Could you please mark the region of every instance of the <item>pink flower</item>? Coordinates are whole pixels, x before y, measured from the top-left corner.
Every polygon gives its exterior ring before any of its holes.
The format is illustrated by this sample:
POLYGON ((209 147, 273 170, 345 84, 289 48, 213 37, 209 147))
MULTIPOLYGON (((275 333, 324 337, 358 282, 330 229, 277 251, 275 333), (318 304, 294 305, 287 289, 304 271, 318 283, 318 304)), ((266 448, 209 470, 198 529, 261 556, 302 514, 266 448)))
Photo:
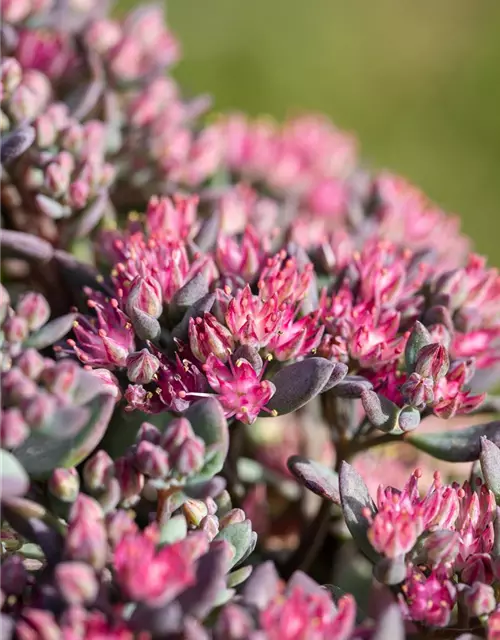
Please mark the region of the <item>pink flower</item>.
POLYGON ((275 336, 279 328, 281 320, 281 313, 276 294, 265 300, 259 295, 252 294, 250 286, 247 285, 230 300, 225 318, 227 325, 233 336, 242 344, 250 345, 258 348, 265 347, 275 336))
POLYGON ((241 357, 234 365, 230 359, 227 366, 214 355, 210 355, 203 367, 209 384, 216 394, 228 418, 234 416, 240 421, 246 424, 250 424, 254 422, 261 410, 265 410, 265 406, 275 392, 275 388, 271 381, 262 380, 263 371, 257 373, 248 361, 241 357))
POLYGON ((261 238, 252 226, 247 225, 240 241, 231 236, 220 234, 217 242, 217 246, 215 252, 215 257, 217 265, 224 276, 241 276, 246 281, 252 281, 262 266, 267 252, 264 248, 268 243, 266 238, 261 238))
POLYGON ((200 362, 205 363, 210 354, 213 354, 223 362, 225 363, 234 349, 234 341, 231 332, 224 326, 210 313, 205 313, 203 318, 199 317, 195 319, 191 318, 189 322, 189 339, 191 351, 200 362))
POLYGON ((418 480, 421 475, 420 470, 416 470, 411 476, 402 491, 380 485, 377 494, 377 512, 373 518, 367 513, 370 524, 368 532, 368 538, 375 549, 386 556, 392 558, 408 553, 415 545, 420 535, 431 527, 450 528, 458 515, 459 503, 456 491, 450 487, 443 487, 438 472, 435 473, 433 484, 425 496, 421 498, 418 491, 418 480))
POLYGON ((47 77, 57 80, 66 72, 73 61, 75 53, 72 50, 71 42, 64 33, 57 31, 29 30, 25 29, 20 32, 16 52, 16 58, 24 69, 34 69, 44 73, 47 77))
POLYGON ((433 410, 436 415, 443 418, 450 418, 458 414, 468 413, 480 405, 487 394, 472 395, 466 386, 473 374, 472 364, 465 362, 456 362, 451 365, 450 370, 447 375, 439 380, 434 388, 434 400, 432 404, 433 410))
POLYGON ((456 588, 441 570, 432 571, 427 577, 420 569, 410 568, 406 582, 402 585, 408 616, 411 620, 422 622, 427 626, 444 627, 448 625, 456 599, 456 588))
POLYGON ((299 319, 295 320, 296 313, 293 308, 289 306, 281 314, 282 319, 279 329, 268 345, 268 351, 272 353, 278 361, 283 361, 304 356, 313 352, 319 347, 325 328, 324 326, 319 326, 318 312, 314 312, 299 319))
POLYGON ((203 533, 198 532, 179 542, 163 546, 160 550, 156 549, 155 532, 148 529, 144 532, 126 534, 116 546, 113 557, 113 562, 116 579, 126 598, 136 602, 145 602, 152 606, 160 606, 170 601, 195 582, 196 559, 208 550, 208 540, 203 533), (196 546, 192 545, 189 539, 193 535, 199 539, 200 544, 196 546))
POLYGON ((77 341, 71 339, 67 341, 68 345, 85 365, 109 368, 124 367, 129 353, 135 350, 134 334, 132 326, 127 317, 120 309, 116 299, 109 299, 97 292, 86 290, 86 294, 93 297, 87 301, 89 308, 95 311, 96 317, 92 318, 80 315, 74 324, 73 329, 77 341))
POLYGON ((297 586, 287 595, 278 594, 260 614, 260 626, 265 631, 267 640, 346 640, 350 637, 355 625, 355 615, 356 605, 353 597, 349 595, 343 596, 336 607, 327 591, 323 593, 308 593, 297 586))
POLYGON ((261 299, 266 301, 276 296, 278 305, 287 304, 292 305, 300 301, 304 298, 311 283, 313 275, 313 266, 310 262, 300 270, 295 258, 286 258, 286 252, 283 251, 273 257, 268 259, 267 264, 260 275, 258 286, 261 299))

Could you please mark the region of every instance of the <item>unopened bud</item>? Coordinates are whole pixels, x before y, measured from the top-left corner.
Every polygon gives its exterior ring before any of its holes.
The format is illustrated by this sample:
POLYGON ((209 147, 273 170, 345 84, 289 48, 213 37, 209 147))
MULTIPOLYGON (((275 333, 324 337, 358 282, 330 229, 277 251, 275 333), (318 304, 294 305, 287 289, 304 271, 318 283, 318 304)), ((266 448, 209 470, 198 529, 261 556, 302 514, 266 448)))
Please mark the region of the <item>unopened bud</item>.
POLYGON ((42 149, 50 147, 55 143, 57 135, 57 130, 53 120, 48 113, 42 113, 36 120, 34 124, 35 128, 37 145, 42 149))
POLYGON ((145 348, 140 351, 129 354, 126 361, 127 371, 127 376, 131 382, 139 384, 146 384, 152 381, 155 374, 160 366, 160 362, 157 357, 152 354, 148 349, 145 348))
POLYGON ((134 466, 128 458, 122 457, 115 461, 115 476, 119 483, 123 499, 127 501, 137 500, 144 486, 144 477, 134 466))
POLYGON ((51 494, 63 502, 67 503, 71 503, 75 501, 79 494, 80 483, 78 474, 75 468, 58 468, 53 471, 48 482, 48 488, 51 494))
POLYGON ((494 578, 493 565, 492 559, 490 555, 486 553, 479 553, 469 556, 461 573, 461 578, 462 582, 471 585, 476 582, 491 584, 494 578))
POLYGON ((188 419, 184 418, 176 418, 170 422, 163 434, 162 434, 160 442, 161 446, 169 453, 174 452, 186 439, 194 437, 194 432, 188 419))
POLYGON ((135 453, 134 460, 136 466, 139 471, 145 475, 152 478, 163 478, 167 476, 170 468, 168 455, 166 451, 160 447, 146 440, 142 440, 137 446, 135 453))
POLYGON ((114 472, 114 462, 105 450, 99 450, 90 458, 85 463, 83 469, 83 477, 85 485, 91 492, 95 492, 102 491, 113 476, 114 472))
POLYGON ((138 276, 132 286, 129 293, 126 305, 127 312, 130 316, 134 316, 134 310, 137 309, 156 319, 159 318, 163 311, 162 292, 160 284, 153 278, 143 278, 138 276))
POLYGON ((6 340, 11 343, 22 343, 29 336, 29 328, 27 320, 20 316, 15 315, 8 318, 4 321, 2 329, 6 340))
POLYGON ((244 522, 246 518, 245 512, 241 509, 237 508, 233 508, 225 515, 219 521, 219 528, 222 529, 229 525, 244 522))
POLYGON ((188 523, 198 527, 203 519, 208 515, 208 511, 206 506, 203 501, 199 500, 189 499, 183 504, 182 508, 188 523))
POLYGON ((72 508, 65 542, 64 555, 66 559, 85 562, 97 570, 104 568, 107 558, 107 539, 102 510, 97 502, 88 496, 80 494, 72 508))
POLYGON ((0 284, 0 323, 3 323, 7 315, 8 310, 10 305, 10 297, 8 292, 2 284, 0 284))
POLYGON ((429 332, 423 324, 417 321, 416 321, 412 331, 408 339, 405 350, 405 363, 408 372, 413 372, 417 359, 419 351, 425 346, 431 343, 432 340, 429 332))
POLYGON ((449 530, 439 530, 430 534, 423 542, 423 549, 427 558, 433 565, 448 564, 453 563, 459 552, 460 537, 457 532, 449 530))
POLYGON ((64 599, 68 604, 77 606, 93 602, 97 595, 99 585, 94 571, 91 566, 82 562, 64 562, 57 565, 54 572, 55 582, 59 592, 64 599))
POLYGON ((223 608, 218 616, 214 631, 214 636, 215 640, 244 640, 250 637, 254 626, 251 618, 249 614, 244 608, 234 604, 228 604, 223 608))
POLYGON ((114 548, 126 534, 135 533, 138 529, 137 525, 129 513, 122 509, 120 509, 110 514, 106 518, 106 527, 109 541, 112 548, 114 548))
POLYGON ((152 424, 144 421, 141 425, 137 434, 136 441, 139 442, 144 440, 150 442, 154 444, 159 444, 161 437, 161 433, 156 426, 152 424))
POLYGON ((68 359, 56 362, 53 367, 48 368, 42 373, 42 378, 47 388, 53 393, 61 397, 69 397, 78 385, 78 380, 81 369, 75 362, 68 359))
POLYGON ((54 396, 42 390, 40 390, 37 394, 23 401, 21 408, 22 410, 23 416, 28 425, 34 430, 41 429, 45 424, 49 423, 56 409, 56 401, 54 396))
POLYGON ((32 640, 35 638, 38 640, 59 640, 61 636, 60 629, 54 615, 51 611, 41 609, 24 607, 20 618, 16 624, 16 640, 32 640))
POLYGON ((445 376, 449 369, 450 362, 447 350, 441 345, 437 343, 433 343, 424 347, 419 351, 415 367, 416 372, 425 378, 431 378, 436 381, 445 376))
POLYGON ((36 349, 30 348, 24 351, 16 360, 16 366, 28 377, 33 380, 37 380, 41 373, 45 367, 45 359, 36 349))
POLYGON ((50 316, 50 308, 48 303, 44 296, 35 292, 29 292, 21 296, 16 306, 16 311, 17 315, 25 318, 31 331, 34 331, 42 327, 48 320, 50 316))
POLYGON ((495 591, 492 586, 479 582, 475 582, 472 586, 465 590, 463 597, 463 601, 472 617, 478 617, 489 614, 495 609, 496 605, 495 591))
MULTIPOLYGON (((1 86, 6 98, 10 96, 21 83, 23 74, 22 68, 18 61, 14 58, 4 58, 0 64, 0 78, 1 86)), ((10 19, 4 15, 4 20, 8 20, 10 19)))
POLYGON ((172 463, 178 473, 182 475, 190 475, 195 473, 201 469, 204 463, 205 453, 205 446, 204 441, 200 438, 195 436, 184 441, 177 450, 172 458, 172 463))
POLYGON ((219 523, 218 518, 214 515, 206 515, 201 521, 199 527, 201 530, 205 532, 211 542, 216 537, 219 532, 219 523))
POLYGON ((19 409, 15 407, 1 412, 0 435, 1 446, 6 449, 12 449, 18 447, 29 436, 29 429, 19 409))
POLYGON ((115 402, 119 402, 122 396, 122 394, 119 382, 117 378, 113 373, 106 369, 91 369, 90 373, 100 379, 103 385, 103 391, 108 394, 112 396, 115 400, 115 402))
POLYGON ((434 383, 432 379, 422 377, 419 373, 413 372, 408 378, 401 388, 401 392, 407 403, 412 406, 420 410, 422 410, 428 405, 432 403, 434 399, 434 383))
POLYGON ((195 319, 191 318, 189 322, 189 334, 190 348, 197 359, 204 363, 210 354, 216 355, 221 361, 226 362, 230 354, 234 349, 234 340, 230 331, 216 319, 217 318, 208 312, 204 314, 203 319, 199 317, 195 319))
POLYGON ((77 209, 81 209, 85 207, 89 199, 91 194, 91 190, 89 184, 82 180, 75 180, 69 187, 69 203, 72 208, 77 209))
POLYGON ((2 402, 5 404, 17 404, 22 402, 37 395, 39 391, 36 383, 23 374, 21 370, 16 367, 11 369, 2 376, 2 402))

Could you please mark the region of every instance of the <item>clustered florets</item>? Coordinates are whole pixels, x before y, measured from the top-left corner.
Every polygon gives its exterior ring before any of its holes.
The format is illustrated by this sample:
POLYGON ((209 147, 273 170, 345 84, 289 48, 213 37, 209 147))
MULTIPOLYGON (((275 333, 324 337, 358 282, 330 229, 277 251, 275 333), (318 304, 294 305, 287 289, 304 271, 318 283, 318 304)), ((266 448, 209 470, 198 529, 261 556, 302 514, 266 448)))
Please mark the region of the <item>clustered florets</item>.
POLYGON ((2 576, 0 624, 7 637, 53 639, 350 640, 415 637, 469 632, 493 640, 500 635, 500 432, 497 421, 450 431, 440 420, 436 432, 427 433, 426 423, 471 413, 498 411, 499 401, 489 394, 500 376, 500 274, 473 252, 458 223, 406 181, 387 172, 371 174, 359 167, 357 141, 320 115, 301 115, 282 124, 234 113, 203 120, 211 102, 204 95, 188 101, 169 72, 181 52, 158 7, 143 7, 120 21, 105 16, 105 3, 44 0, 0 0, 3 15, 0 108, 2 140, 2 267, 7 285, 0 288, 1 404, 2 576), (373 564, 374 596, 385 589, 380 610, 367 617, 351 595, 323 587, 297 567, 324 581, 346 574, 339 512, 355 543, 373 564), (401 491, 389 485, 404 466, 403 457, 390 466, 374 447, 402 441, 442 462, 475 462, 469 478, 449 482, 439 470, 425 492, 422 471, 414 471, 401 491), (373 498, 363 480, 363 466, 388 479, 373 498), (311 505, 303 487, 321 498, 322 505, 310 521, 311 505))

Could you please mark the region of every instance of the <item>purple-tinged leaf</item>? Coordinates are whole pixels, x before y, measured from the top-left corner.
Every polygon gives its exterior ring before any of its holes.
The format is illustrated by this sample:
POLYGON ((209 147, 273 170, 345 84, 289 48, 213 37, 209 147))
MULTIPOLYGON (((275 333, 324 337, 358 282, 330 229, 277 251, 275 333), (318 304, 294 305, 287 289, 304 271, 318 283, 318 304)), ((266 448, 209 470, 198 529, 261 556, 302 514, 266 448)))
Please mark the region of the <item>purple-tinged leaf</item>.
POLYGON ((493 523, 494 529, 494 545, 492 551, 492 555, 496 558, 500 557, 500 507, 496 507, 496 516, 493 523))
POLYGON ((406 640, 405 627, 400 608, 397 604, 392 604, 386 608, 378 619, 374 633, 371 638, 374 640, 406 640))
POLYGON ((496 445, 500 447, 500 421, 494 421, 486 424, 472 426, 461 430, 445 431, 437 433, 431 433, 411 435, 406 438, 406 442, 438 459, 450 462, 471 462, 479 459, 481 451, 481 437, 485 437, 496 445))
POLYGON ((196 474, 196 482, 209 479, 216 475, 222 468, 227 455, 229 444, 229 433, 227 421, 220 403, 214 398, 204 398, 192 404, 186 412, 185 416, 189 421, 196 435, 202 438, 206 446, 207 459, 206 463, 199 473, 196 474))
POLYGON ((213 498, 222 493, 226 486, 226 480, 221 476, 216 476, 207 481, 197 482, 192 482, 186 485, 183 490, 191 498, 203 500, 209 497, 213 498))
POLYGON ((3 251, 3 257, 14 257, 37 261, 46 262, 50 260, 54 255, 54 251, 52 245, 44 240, 28 233, 8 230, 0 230, 0 245, 3 251))
POLYGON ((186 340, 188 335, 189 320, 192 318, 202 317, 205 312, 210 312, 215 301, 216 297, 212 292, 204 296, 199 300, 187 309, 181 321, 176 325, 172 331, 172 337, 182 340, 186 340))
POLYGON ((319 463, 300 456, 293 456, 288 459, 287 464, 289 470, 300 483, 315 494, 336 504, 340 504, 339 481, 338 474, 327 467, 319 463))
POLYGON ((154 638, 174 637, 182 631, 183 623, 183 612, 179 603, 175 601, 161 607, 152 607, 145 604, 139 604, 133 612, 129 622, 131 628, 135 631, 149 631, 154 638))
POLYGON ((418 321, 416 321, 406 344, 405 351, 405 363, 408 373, 414 372, 415 365, 417 360, 418 354, 423 347, 432 343, 433 341, 431 335, 425 326, 418 321))
POLYGON ((172 306, 185 309, 198 302, 205 296, 208 294, 208 283, 204 275, 201 272, 197 274, 180 289, 176 294, 172 302, 172 306))
POLYGON ((12 454, 5 450, 0 449, 0 494, 2 499, 6 499, 24 495, 29 487, 29 478, 25 470, 18 460, 12 454))
POLYGON ((209 217, 203 221, 202 225, 194 240, 195 243, 201 252, 210 252, 215 246, 220 229, 221 223, 221 219, 220 214, 216 211, 209 217))
POLYGON ((199 619, 202 619, 209 614, 220 593, 226 589, 226 575, 228 560, 228 548, 224 545, 214 547, 199 560, 196 575, 196 584, 182 593, 178 600, 185 615, 191 615, 199 619))
POLYGON ((374 567, 373 574, 376 579, 383 584, 388 585, 396 585, 401 583, 405 580, 407 573, 407 569, 404 556, 401 555, 395 558, 381 558, 374 567))
POLYGON ((242 345, 237 348, 232 357, 232 361, 235 363, 241 358, 247 360, 259 375, 263 367, 263 361, 257 349, 254 347, 247 345, 242 345))
MULTIPOLYGON (((267 408, 272 411, 276 411, 280 415, 290 413, 300 408, 321 392, 329 380, 335 365, 326 359, 318 357, 313 357, 289 365, 278 371, 271 381, 276 387, 276 392, 267 404, 267 408)), ((269 413, 261 412, 260 417, 269 417, 269 413)))
POLYGON ((63 278, 72 289, 76 288, 81 289, 86 286, 92 289, 100 291, 113 298, 114 293, 113 289, 106 285, 99 273, 94 267, 78 260, 70 254, 61 250, 55 250, 54 257, 59 270, 63 278))
POLYGON ((348 367, 346 364, 339 362, 334 363, 334 368, 330 377, 323 389, 322 392, 323 393, 329 390, 338 385, 341 381, 345 379, 348 371, 348 367))
POLYGON ((0 162, 3 164, 20 156, 33 144, 35 137, 35 131, 33 127, 28 125, 22 125, 10 133, 4 135, 0 149, 0 162))
POLYGON ((41 350, 59 341, 67 335, 72 328, 77 317, 77 313, 72 313, 58 317, 46 324, 36 332, 32 334, 25 343, 25 347, 30 347, 41 350))
POLYGON ((496 498, 497 504, 500 504, 500 448, 485 437, 481 437, 480 441, 481 443, 480 463, 484 478, 488 488, 492 491, 496 498))
POLYGON ((109 200, 109 196, 106 190, 98 195, 92 204, 79 214, 74 228, 71 233, 71 237, 77 239, 87 236, 96 226, 102 218, 106 210, 109 200))
POLYGON ((341 503, 343 513, 346 524, 355 542, 361 551, 374 563, 378 561, 378 555, 369 542, 367 536, 369 524, 364 512, 366 508, 374 516, 376 512, 376 508, 374 503, 362 478, 353 467, 344 461, 341 466, 339 478, 339 484, 341 503))
POLYGON ((332 394, 339 397, 350 398, 355 399, 360 398, 363 391, 373 389, 372 383, 363 377, 355 375, 349 375, 333 386, 332 394))
POLYGON ((255 567, 253 572, 246 584, 242 593, 243 600, 246 604, 255 606, 258 610, 263 610, 277 593, 280 583, 280 578, 272 561, 267 561, 255 567))

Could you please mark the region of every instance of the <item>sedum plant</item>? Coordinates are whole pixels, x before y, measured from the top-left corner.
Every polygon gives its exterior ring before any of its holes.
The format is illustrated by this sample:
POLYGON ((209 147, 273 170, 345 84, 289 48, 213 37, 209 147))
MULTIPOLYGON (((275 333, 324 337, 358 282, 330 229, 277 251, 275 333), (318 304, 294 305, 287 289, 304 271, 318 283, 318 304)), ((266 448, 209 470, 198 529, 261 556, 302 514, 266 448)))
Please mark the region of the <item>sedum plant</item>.
POLYGON ((2 280, 0 294, 2 575, 0 596, 2 637, 56 639, 368 640, 418 638, 499 638, 500 631, 500 422, 494 419, 500 404, 494 393, 500 377, 500 276, 471 248, 458 223, 402 178, 361 166, 355 138, 319 115, 301 115, 282 124, 239 114, 208 114, 208 97, 186 97, 170 72, 181 50, 157 6, 143 6, 121 20, 108 16, 106 2, 67 0, 2 0, 1 112, 2 280))

